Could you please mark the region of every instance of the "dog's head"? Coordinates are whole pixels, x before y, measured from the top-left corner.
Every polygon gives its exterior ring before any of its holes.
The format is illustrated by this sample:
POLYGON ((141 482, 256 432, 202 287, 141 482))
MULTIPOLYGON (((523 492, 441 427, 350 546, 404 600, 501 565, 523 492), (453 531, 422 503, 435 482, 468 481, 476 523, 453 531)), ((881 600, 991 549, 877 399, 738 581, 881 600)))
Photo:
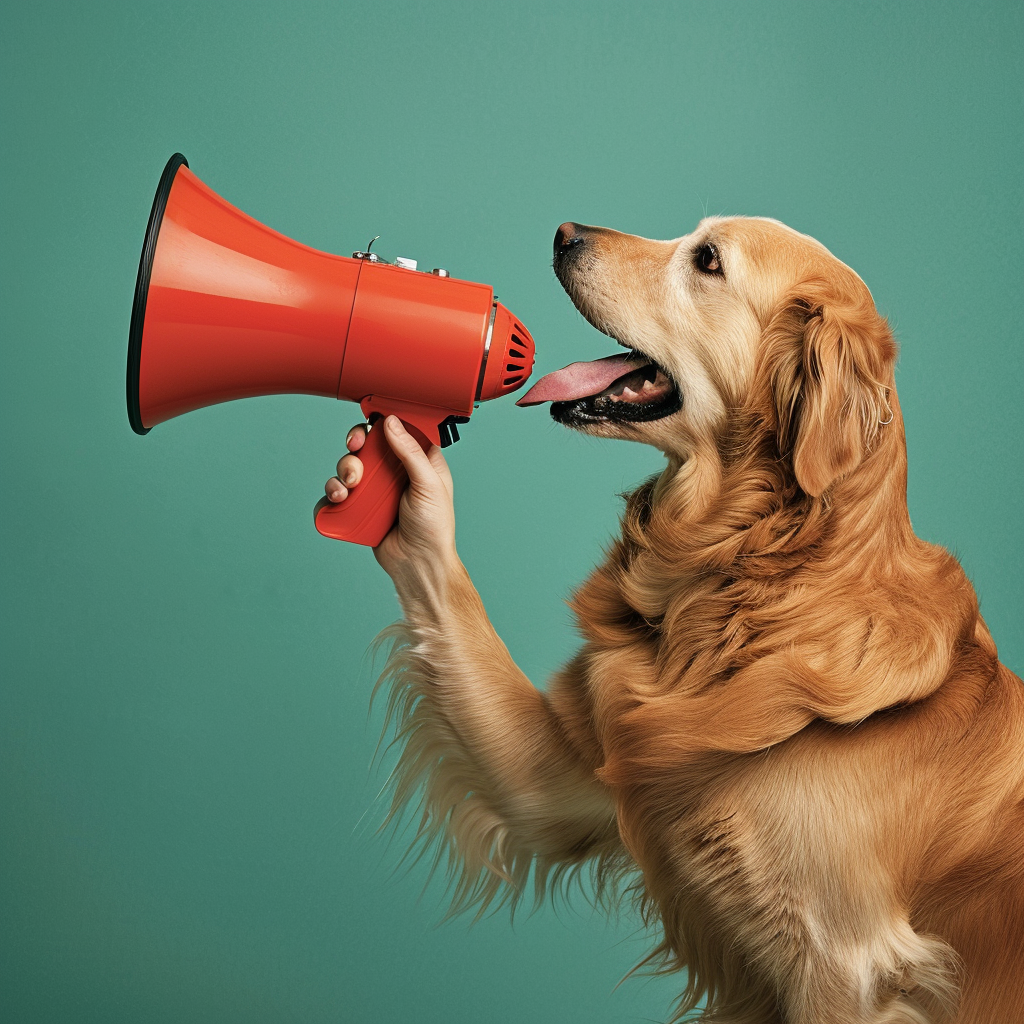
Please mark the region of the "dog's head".
POLYGON ((890 419, 895 342, 862 280, 818 242, 770 219, 736 217, 704 219, 692 234, 670 241, 655 241, 602 228, 566 223, 555 234, 553 269, 583 317, 628 350, 625 354, 573 365, 543 378, 520 403, 552 402, 551 414, 558 422, 597 436, 625 438, 651 444, 683 463, 708 445, 719 447, 738 421, 771 436, 775 450, 806 494, 817 497, 860 464, 882 426, 890 419))

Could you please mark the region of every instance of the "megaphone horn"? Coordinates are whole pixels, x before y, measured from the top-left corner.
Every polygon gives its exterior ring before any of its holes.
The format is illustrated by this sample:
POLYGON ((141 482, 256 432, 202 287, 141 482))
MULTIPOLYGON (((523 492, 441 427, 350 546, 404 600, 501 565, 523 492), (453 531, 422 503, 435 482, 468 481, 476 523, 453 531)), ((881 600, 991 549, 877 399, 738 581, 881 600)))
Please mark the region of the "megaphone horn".
MULTIPOLYGON (((164 168, 151 211, 140 261, 130 326, 127 371, 127 406, 130 425, 140 435, 166 420, 198 408, 245 397, 297 392, 358 402, 367 420, 397 414, 425 447, 458 440, 457 424, 468 421, 476 404, 519 389, 532 372, 535 345, 528 331, 494 296, 491 286, 453 278, 443 271, 421 272, 407 259, 393 266, 367 250, 346 258, 312 249, 272 230, 226 202, 192 173, 184 156, 175 153, 164 168)), ((407 477, 378 429, 371 429, 361 454, 364 478, 341 505, 320 501, 315 510, 315 526, 324 536, 376 546, 394 524, 407 477)))

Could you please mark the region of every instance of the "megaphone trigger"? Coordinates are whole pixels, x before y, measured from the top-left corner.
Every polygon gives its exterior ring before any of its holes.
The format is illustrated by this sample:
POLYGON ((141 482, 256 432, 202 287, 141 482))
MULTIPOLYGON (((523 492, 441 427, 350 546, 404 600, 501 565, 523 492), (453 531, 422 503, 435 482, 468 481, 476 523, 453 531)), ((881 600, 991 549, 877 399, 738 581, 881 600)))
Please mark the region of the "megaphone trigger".
POLYGON ((396 415, 411 432, 421 434, 429 443, 441 445, 441 424, 448 415, 447 410, 393 398, 373 395, 368 395, 360 401, 360 407, 368 424, 372 426, 379 419, 388 415, 396 415))

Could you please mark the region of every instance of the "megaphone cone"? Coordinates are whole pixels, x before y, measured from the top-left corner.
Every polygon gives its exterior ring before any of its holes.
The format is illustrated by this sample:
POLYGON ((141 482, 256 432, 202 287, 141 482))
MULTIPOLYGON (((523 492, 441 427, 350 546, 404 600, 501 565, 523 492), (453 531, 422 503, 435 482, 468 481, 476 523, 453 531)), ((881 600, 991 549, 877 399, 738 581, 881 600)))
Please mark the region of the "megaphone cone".
MULTIPOLYGON (((277 233, 226 202, 193 174, 182 154, 175 154, 166 165, 154 200, 141 257, 130 326, 127 372, 127 407, 132 429, 143 435, 158 423, 198 408, 240 398, 283 393, 309 394, 358 402, 368 419, 394 413, 413 429, 424 444, 447 444, 458 438, 456 425, 471 416, 475 403, 517 390, 532 372, 534 345, 528 331, 498 302, 490 286, 388 264, 367 252, 348 258, 318 251, 277 233)), ((365 478, 344 503, 317 505, 316 526, 326 536, 376 545, 395 522, 405 473, 378 436, 363 454, 365 478)))

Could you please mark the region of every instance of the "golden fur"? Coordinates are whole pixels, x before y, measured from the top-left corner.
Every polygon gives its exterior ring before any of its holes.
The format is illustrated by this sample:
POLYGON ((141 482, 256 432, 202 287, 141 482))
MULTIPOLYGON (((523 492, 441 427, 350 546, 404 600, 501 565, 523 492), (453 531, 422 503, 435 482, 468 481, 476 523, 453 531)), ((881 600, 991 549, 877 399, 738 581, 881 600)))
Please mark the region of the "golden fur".
POLYGON ((705 1020, 732 1024, 961 1021, 965 1024, 1007 1024, 1024 1019, 1024 688, 999 661, 971 585, 952 555, 915 537, 907 513, 904 428, 893 378, 896 347, 863 282, 818 243, 771 220, 713 217, 683 239, 659 242, 588 228, 586 257, 562 279, 575 303, 594 325, 660 362, 682 387, 683 409, 654 423, 595 425, 589 432, 653 443, 668 456, 665 472, 629 495, 619 540, 572 600, 585 646, 543 693, 524 678, 490 625, 468 575, 456 571, 430 609, 414 611, 390 634, 396 641, 384 674, 401 749, 394 808, 422 800, 421 838, 447 860, 457 907, 517 899, 532 880, 539 896, 567 875, 592 866, 598 886, 613 889, 635 872, 640 903, 663 936, 649 963, 686 971, 679 1015, 706 999, 705 1020), (711 280, 692 268, 693 246, 711 239, 723 255, 725 277, 711 280))

